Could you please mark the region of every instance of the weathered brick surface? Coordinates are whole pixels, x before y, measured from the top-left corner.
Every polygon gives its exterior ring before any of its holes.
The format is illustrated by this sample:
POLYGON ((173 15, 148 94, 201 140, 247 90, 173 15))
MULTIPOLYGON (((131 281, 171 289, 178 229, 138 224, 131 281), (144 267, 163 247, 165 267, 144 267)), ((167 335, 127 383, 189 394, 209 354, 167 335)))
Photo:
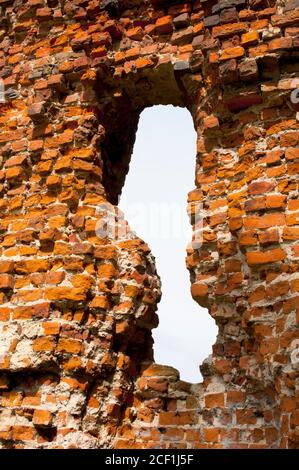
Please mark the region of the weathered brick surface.
POLYGON ((7 91, 7 101, 0 105, 0 212, 1 216, 0 305, 0 446, 22 448, 99 447, 226 448, 298 447, 298 365, 292 358, 298 337, 299 305, 299 247, 298 164, 299 126, 289 94, 298 87, 299 9, 294 0, 189 1, 63 1, 31 0, 26 2, 0 1, 0 75, 7 91), (133 234, 129 240, 101 239, 94 232, 101 215, 95 211, 101 203, 116 204, 127 172, 140 112, 153 104, 172 104, 189 108, 198 135, 196 165, 196 189, 189 192, 190 201, 203 201, 203 245, 189 244, 186 264, 191 273, 192 297, 207 308, 218 324, 219 334, 211 356, 202 364, 203 384, 193 385, 180 381, 177 370, 153 364, 151 329, 157 325, 156 309, 160 294, 160 283, 149 248, 133 234))

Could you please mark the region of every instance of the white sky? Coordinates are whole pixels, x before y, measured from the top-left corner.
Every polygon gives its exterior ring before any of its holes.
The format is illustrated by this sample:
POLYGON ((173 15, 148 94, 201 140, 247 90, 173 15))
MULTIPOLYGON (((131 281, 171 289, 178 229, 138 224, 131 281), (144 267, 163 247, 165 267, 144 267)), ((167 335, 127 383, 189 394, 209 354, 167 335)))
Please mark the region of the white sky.
POLYGON ((157 329, 153 330, 155 361, 161 364, 173 366, 180 371, 181 379, 195 383, 202 381, 199 366, 212 351, 212 346, 216 340, 217 328, 207 310, 200 307, 191 297, 189 274, 185 264, 186 246, 191 240, 191 226, 186 212, 188 192, 194 189, 196 137, 191 116, 186 109, 170 106, 156 106, 145 110, 141 115, 132 159, 119 205, 131 227, 149 245, 156 260, 157 269, 162 281, 162 299, 158 307, 160 323, 157 329))

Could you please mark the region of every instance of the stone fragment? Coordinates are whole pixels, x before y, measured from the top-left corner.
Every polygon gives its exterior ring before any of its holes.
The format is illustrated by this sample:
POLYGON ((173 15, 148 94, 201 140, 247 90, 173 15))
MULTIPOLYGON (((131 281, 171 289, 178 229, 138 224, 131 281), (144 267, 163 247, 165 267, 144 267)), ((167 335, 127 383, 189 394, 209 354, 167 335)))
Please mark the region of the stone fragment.
POLYGON ((182 45, 191 42, 194 35, 192 26, 191 26, 187 28, 173 33, 171 37, 171 42, 176 45, 182 45))
POLYGON ((233 23, 237 21, 239 19, 237 11, 235 7, 233 7, 221 11, 220 16, 220 24, 233 23))
POLYGON ((238 80, 238 67, 237 62, 235 59, 231 59, 224 62, 224 63, 219 66, 219 75, 222 83, 229 83, 234 82, 238 80))
POLYGON ((175 62, 174 67, 174 71, 180 72, 184 71, 188 71, 190 69, 190 65, 189 62, 185 61, 177 61, 179 62, 175 62))
POLYGON ((175 29, 178 29, 187 27, 190 23, 190 18, 188 14, 189 13, 182 13, 182 14, 178 16, 173 19, 173 22, 175 29))
POLYGON ((220 23, 220 19, 219 15, 215 15, 207 17, 204 20, 204 26, 207 27, 212 27, 218 25, 220 23))
POLYGON ((245 82, 257 80, 259 75, 258 72, 258 68, 257 63, 255 59, 248 59, 246 60, 241 62, 238 66, 239 73, 241 80, 245 82))
POLYGON ((29 106, 28 112, 28 116, 34 121, 38 121, 43 118, 45 117, 45 110, 44 103, 42 102, 37 102, 39 103, 34 103, 29 106))

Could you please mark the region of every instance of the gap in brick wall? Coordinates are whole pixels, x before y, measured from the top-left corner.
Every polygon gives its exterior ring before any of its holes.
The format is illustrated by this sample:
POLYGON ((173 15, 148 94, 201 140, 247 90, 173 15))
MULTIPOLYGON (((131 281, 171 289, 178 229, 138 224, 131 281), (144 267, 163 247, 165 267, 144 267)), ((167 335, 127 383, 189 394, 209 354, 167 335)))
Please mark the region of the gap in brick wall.
POLYGON ((185 262, 187 244, 191 241, 192 231, 187 212, 187 195, 194 187, 195 163, 196 135, 190 113, 186 109, 170 106, 154 106, 143 111, 141 115, 129 172, 122 193, 119 206, 124 212, 126 218, 139 237, 147 242, 156 260, 157 270, 162 282, 162 298, 158 306, 159 326, 153 332, 155 361, 160 364, 173 366, 180 371, 181 379, 194 383, 202 381, 199 366, 212 352, 212 346, 215 342, 218 329, 208 310, 199 306, 191 297, 189 274, 185 262))

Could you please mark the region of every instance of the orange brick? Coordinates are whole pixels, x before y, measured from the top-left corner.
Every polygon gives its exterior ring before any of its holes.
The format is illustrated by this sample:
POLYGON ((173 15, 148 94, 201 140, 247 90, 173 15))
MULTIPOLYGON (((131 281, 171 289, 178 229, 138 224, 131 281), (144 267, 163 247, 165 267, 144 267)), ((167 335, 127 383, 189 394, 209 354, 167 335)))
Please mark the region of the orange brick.
POLYGON ((89 303, 90 308, 95 308, 108 309, 109 305, 108 301, 106 296, 96 296, 96 298, 95 296, 90 304, 89 303))
POLYGON ((205 428, 204 431, 204 437, 205 441, 210 442, 219 442, 219 429, 217 428, 205 428))
POLYGON ((68 360, 64 362, 63 363, 63 369, 66 371, 75 371, 81 368, 82 368, 82 362, 80 358, 75 356, 76 357, 72 357, 68 360))
POLYGON ((275 51, 284 49, 288 49, 292 47, 292 38, 290 37, 282 37, 280 38, 276 38, 270 41, 269 46, 269 51, 275 51))
POLYGON ((263 244, 267 244, 278 243, 279 241, 279 234, 278 229, 274 228, 276 229, 269 229, 265 230, 258 234, 258 238, 260 243, 263 244))
POLYGON ((172 17, 171 15, 167 15, 160 18, 156 21, 156 27, 155 29, 158 34, 170 34, 173 30, 172 17))
POLYGON ((33 350, 36 352, 40 352, 47 351, 51 352, 53 351, 55 347, 55 343, 53 338, 51 337, 42 337, 35 339, 33 342, 33 350))
POLYGON ((25 173, 22 167, 13 167, 6 170, 6 179, 9 180, 20 180, 24 178, 25 177, 25 173))
POLYGON ((126 33, 127 37, 128 37, 133 40, 142 40, 144 33, 143 29, 139 26, 138 27, 132 28, 129 29, 126 33))
POLYGON ((287 214, 286 219, 287 226, 288 225, 298 225, 299 223, 299 212, 294 212, 296 213, 287 214))
POLYGON ((285 165, 279 165, 281 166, 271 167, 273 168, 268 168, 266 171, 267 176, 273 178, 273 177, 277 178, 284 175, 285 174, 287 169, 285 165))
POLYGON ((63 377, 61 380, 61 382, 66 384, 73 390, 79 389, 80 390, 83 392, 87 389, 88 385, 88 382, 81 378, 75 379, 77 378, 67 377, 63 377))
POLYGON ((191 293, 193 297, 203 297, 207 295, 208 291, 208 287, 206 284, 198 283, 193 283, 191 289, 191 293))
POLYGON ((263 252, 260 251, 248 252, 246 254, 247 261, 249 265, 256 265, 268 263, 276 262, 284 260, 286 256, 285 252, 282 249, 278 248, 276 249, 275 249, 263 252))
POLYGON ((33 290, 17 290, 17 292, 12 296, 11 300, 13 303, 24 302, 22 303, 30 302, 34 302, 34 301, 42 299, 43 293, 44 292, 40 289, 37 289, 33 290))
POLYGON ((266 28, 268 26, 269 20, 267 19, 260 19, 262 20, 258 20, 251 23, 251 25, 250 25, 253 30, 260 30, 266 28))
MULTIPOLYGON (((280 136, 280 143, 282 147, 295 147, 299 142, 299 132, 289 132, 280 136)), ((290 154, 289 154, 286 149, 286 159, 288 155, 289 158, 290 156, 290 154)))
POLYGON ((112 263, 105 263, 98 267, 98 274, 100 279, 112 279, 116 277, 119 274, 117 270, 112 263))
POLYGON ((286 160, 294 160, 299 158, 299 149, 295 148, 287 148, 285 154, 286 160))
POLYGON ((45 282, 48 284, 55 284, 55 285, 59 284, 63 281, 65 277, 65 273, 61 271, 51 271, 47 273, 45 277, 45 282))
POLYGON ((8 308, 0 307, 0 321, 7 322, 5 321, 9 321, 10 317, 10 308, 8 308))
POLYGON ((291 281, 291 290, 294 292, 299 292, 299 279, 294 279, 296 280, 291 281))
POLYGON ((256 45, 259 41, 259 33, 256 31, 250 31, 250 32, 243 34, 241 38, 241 42, 242 46, 247 47, 247 46, 256 45))
POLYGON ((86 299, 86 293, 85 289, 80 288, 60 287, 54 287, 52 288, 46 288, 45 291, 45 298, 55 301, 71 300, 74 301, 82 301, 86 299))
POLYGON ((13 272, 14 268, 14 262, 9 260, 4 260, 6 261, 0 261, 0 273, 8 273, 13 272))
POLYGON ((263 216, 248 216, 245 220, 244 224, 246 228, 262 229, 269 228, 274 226, 278 226, 285 225, 285 218, 284 214, 278 213, 274 213, 272 214, 267 214, 263 216))
POLYGON ((274 194, 276 195, 270 195, 266 196, 266 207, 270 209, 281 208, 285 207, 286 203, 286 196, 278 194, 274 194))
POLYGON ((51 335, 55 335, 59 334, 60 328, 60 324, 57 322, 50 321, 48 322, 43 322, 42 327, 43 325, 44 333, 46 336, 51 335))
POLYGON ((237 47, 227 48, 223 51, 223 52, 220 57, 220 60, 225 61, 223 60, 235 59, 240 58, 244 56, 245 52, 244 48, 240 46, 235 46, 237 47))
POLYGON ((41 397, 39 396, 29 396, 31 395, 24 397, 23 401, 22 402, 22 407, 35 407, 40 405, 41 403, 41 397))
POLYGON ((14 440, 27 441, 31 440, 35 437, 35 432, 34 428, 29 426, 15 425, 12 429, 12 437, 14 440))
POLYGON ((205 395, 205 405, 207 408, 224 407, 224 393, 214 393, 216 394, 211 394, 205 395))
POLYGON ((0 274, 0 289, 3 290, 9 289, 13 289, 14 285, 14 279, 12 275, 6 274, 0 274))
POLYGON ((213 27, 212 32, 213 37, 218 38, 222 38, 230 36, 237 34, 241 34, 247 32, 248 28, 247 23, 241 22, 237 23, 233 23, 225 25, 217 26, 213 27))
POLYGON ((39 427, 46 427, 51 426, 53 418, 53 416, 51 412, 47 410, 36 409, 34 412, 32 421, 35 426, 39 427))
POLYGON ((268 44, 262 44, 256 47, 250 47, 249 50, 249 57, 253 58, 261 56, 265 54, 268 50, 268 44))
POLYGON ((148 58, 138 58, 135 63, 136 69, 143 69, 151 67, 155 66, 152 60, 148 58))
POLYGON ((282 237, 286 240, 298 240, 299 238, 299 227, 284 227, 282 237))
POLYGON ((62 352, 75 354, 79 354, 82 350, 82 342, 78 340, 64 338, 60 338, 58 342, 57 349, 58 352, 62 352))
POLYGON ((49 269, 50 265, 48 260, 44 259, 31 259, 33 260, 19 261, 15 262, 15 269, 18 274, 24 274, 33 273, 41 271, 46 271, 49 269))
POLYGON ((15 320, 22 319, 20 320, 32 319, 33 315, 33 309, 30 307, 18 307, 13 310, 13 319, 15 320))
POLYGON ((57 175, 51 175, 47 177, 46 181, 46 185, 51 189, 59 187, 61 183, 61 177, 57 175))
POLYGON ((299 210, 299 199, 292 199, 288 201, 288 208, 290 211, 294 211, 299 210))

